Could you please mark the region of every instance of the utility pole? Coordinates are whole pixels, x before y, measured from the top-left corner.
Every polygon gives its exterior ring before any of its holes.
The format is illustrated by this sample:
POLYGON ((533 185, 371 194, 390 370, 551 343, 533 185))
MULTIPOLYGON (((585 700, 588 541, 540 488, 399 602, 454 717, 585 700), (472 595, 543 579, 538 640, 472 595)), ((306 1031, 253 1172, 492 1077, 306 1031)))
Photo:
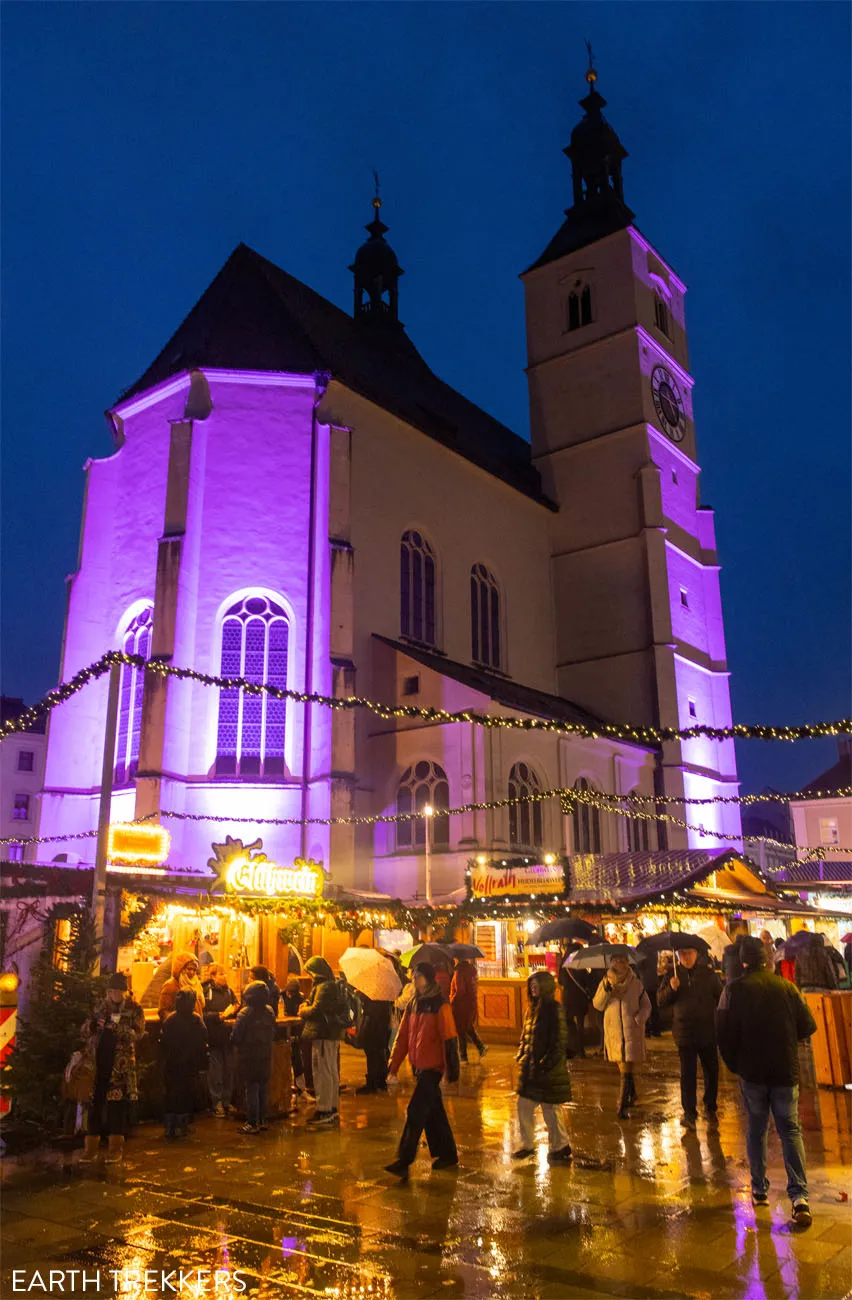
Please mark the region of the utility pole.
POLYGON ((98 947, 95 963, 95 974, 101 973, 105 913, 108 830, 110 821, 121 670, 121 663, 112 663, 110 670, 99 807, 94 879, 92 897, 92 907, 95 935, 98 947))
POLYGON ((426 804, 423 809, 425 825, 425 891, 427 904, 431 906, 432 902, 431 859, 431 831, 432 819, 434 811, 431 805, 426 804))

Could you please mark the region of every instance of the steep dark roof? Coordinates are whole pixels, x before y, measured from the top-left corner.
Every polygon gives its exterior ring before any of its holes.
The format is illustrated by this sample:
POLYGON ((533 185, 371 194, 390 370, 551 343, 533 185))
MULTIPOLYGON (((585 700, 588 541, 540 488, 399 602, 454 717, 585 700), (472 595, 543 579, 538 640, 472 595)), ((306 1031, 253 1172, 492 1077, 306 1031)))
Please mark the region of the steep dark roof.
POLYGON ((597 200, 567 209, 565 221, 540 256, 527 270, 533 270, 598 241, 633 224, 633 212, 613 195, 606 195, 597 200))
POLYGON ((528 687, 478 667, 460 663, 405 642, 397 641, 373 633, 375 639, 439 674, 446 676, 486 696, 496 704, 540 718, 554 718, 562 721, 580 723, 595 727, 603 727, 603 720, 561 697, 528 687))
POLYGON ((249 248, 241 243, 150 367, 118 400, 124 401, 179 373, 198 367, 302 373, 327 372, 349 388, 540 503, 555 509, 543 494, 539 475, 532 465, 530 444, 443 382, 430 369, 402 329, 384 330, 368 320, 357 320, 249 248))
POLYGON ((820 790, 832 790, 852 786, 852 755, 843 752, 835 764, 803 788, 804 793, 820 790))

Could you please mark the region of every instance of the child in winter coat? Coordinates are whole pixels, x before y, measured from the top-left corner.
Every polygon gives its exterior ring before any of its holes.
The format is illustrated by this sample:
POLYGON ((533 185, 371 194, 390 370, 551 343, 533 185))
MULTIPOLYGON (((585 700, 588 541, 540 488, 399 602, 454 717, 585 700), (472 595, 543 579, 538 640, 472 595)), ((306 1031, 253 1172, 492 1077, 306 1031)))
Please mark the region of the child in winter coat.
POLYGON ((175 1011, 169 1015, 161 1029, 158 1052, 163 1065, 165 1088, 165 1136, 167 1140, 185 1137, 195 1108, 197 1075, 207 1067, 207 1033, 203 1020, 195 1012, 195 991, 191 989, 177 992, 175 1011))
POLYGON ((521 1147, 512 1154, 514 1159, 523 1159, 534 1154, 534 1119, 536 1106, 541 1106, 549 1137, 549 1164, 570 1162, 572 1154, 564 1121, 563 1104, 571 1100, 571 1083, 566 1061, 567 1026, 564 1008, 555 1000, 556 984, 553 975, 546 971, 540 971, 528 980, 529 1005, 525 1018, 517 1059, 519 1065, 517 1110, 521 1136, 521 1147))
POLYGON ((645 1060, 645 1038, 644 1027, 651 1011, 650 999, 641 982, 630 966, 627 956, 614 956, 594 996, 593 1004, 596 1009, 603 1012, 604 1045, 607 1059, 617 1062, 622 1081, 617 1116, 623 1119, 629 1116, 629 1106, 637 1100, 634 1077, 635 1066, 645 1060))
POLYGON ((243 996, 244 1006, 237 1018, 231 1041, 237 1050, 246 1086, 247 1120, 240 1131, 247 1134, 256 1134, 267 1129, 265 1118, 267 1093, 271 1071, 273 1042, 275 1034, 275 1017, 269 1004, 269 993, 266 983, 255 981, 246 986, 243 996))

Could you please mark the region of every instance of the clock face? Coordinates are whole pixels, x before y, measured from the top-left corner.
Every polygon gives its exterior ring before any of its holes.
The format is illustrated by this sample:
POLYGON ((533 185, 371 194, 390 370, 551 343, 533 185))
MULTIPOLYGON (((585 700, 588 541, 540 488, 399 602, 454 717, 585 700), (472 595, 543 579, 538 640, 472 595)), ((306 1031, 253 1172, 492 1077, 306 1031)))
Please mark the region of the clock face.
POLYGON ((664 366, 656 366, 651 375, 651 384, 655 409, 663 431, 675 442, 681 442, 685 434, 685 423, 682 397, 671 373, 664 366))

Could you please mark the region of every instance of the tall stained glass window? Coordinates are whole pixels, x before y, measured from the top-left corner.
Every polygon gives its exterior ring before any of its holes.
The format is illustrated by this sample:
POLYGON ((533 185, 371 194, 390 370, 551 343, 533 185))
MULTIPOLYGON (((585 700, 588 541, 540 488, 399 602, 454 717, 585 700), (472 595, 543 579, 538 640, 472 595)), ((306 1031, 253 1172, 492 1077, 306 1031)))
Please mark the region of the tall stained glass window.
MULTIPOLYGON (((265 694, 254 695, 239 689, 220 689, 217 743, 216 771, 218 775, 267 776, 284 774, 286 702, 265 694)), ((222 629, 220 674, 226 677, 241 677, 251 682, 267 682, 275 686, 287 687, 288 623, 284 610, 272 600, 259 596, 249 596, 231 607, 224 617, 222 629)))
MULTIPOLYGON (((131 782, 137 771, 140 750, 142 710, 144 693, 144 669, 124 664, 121 669, 114 781, 117 786, 131 782)), ((139 655, 146 660, 150 657, 153 620, 153 608, 149 606, 139 612, 131 621, 120 639, 120 647, 125 653, 139 655)))

